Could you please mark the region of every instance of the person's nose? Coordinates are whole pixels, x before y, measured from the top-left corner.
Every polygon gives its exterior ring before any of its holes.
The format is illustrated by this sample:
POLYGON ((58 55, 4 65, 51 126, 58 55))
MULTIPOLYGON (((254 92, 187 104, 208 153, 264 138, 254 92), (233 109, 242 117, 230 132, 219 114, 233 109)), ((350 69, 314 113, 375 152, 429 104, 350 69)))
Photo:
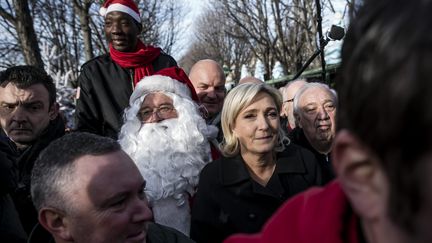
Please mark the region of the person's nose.
POLYGON ((329 118, 329 115, 327 111, 324 107, 320 107, 319 106, 317 115, 318 119, 323 120, 325 120, 329 118))
POLYGON ((164 119, 160 117, 158 111, 153 111, 150 117, 147 122, 148 123, 155 123, 159 122, 163 120, 164 119))
POLYGON ((207 97, 212 99, 216 99, 217 97, 216 93, 214 88, 210 88, 207 93, 207 97))
POLYGON ((259 130, 267 130, 269 127, 269 122, 265 116, 263 115, 259 115, 257 118, 257 125, 259 130))
POLYGON ((133 213, 132 220, 134 223, 138 223, 152 220, 153 218, 153 214, 149 206, 147 199, 137 198, 136 199, 134 202, 133 209, 134 209, 133 213))
POLYGON ((23 110, 23 107, 19 106, 17 107, 16 108, 14 112, 13 110, 12 117, 12 121, 19 123, 23 123, 25 122, 27 118, 27 115, 24 108, 23 110))
POLYGON ((120 25, 114 22, 115 23, 112 23, 111 29, 111 33, 113 34, 117 34, 121 33, 121 30, 120 25))

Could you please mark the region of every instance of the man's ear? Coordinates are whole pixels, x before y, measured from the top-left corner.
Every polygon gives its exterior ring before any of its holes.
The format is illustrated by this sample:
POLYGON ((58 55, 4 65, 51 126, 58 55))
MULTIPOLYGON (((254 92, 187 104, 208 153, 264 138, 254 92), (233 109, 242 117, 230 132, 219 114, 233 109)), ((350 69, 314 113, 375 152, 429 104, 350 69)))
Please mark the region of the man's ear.
POLYGON ((143 29, 143 28, 142 24, 137 21, 134 19, 133 20, 136 25, 138 29, 138 36, 142 33, 143 29))
POLYGON ((58 116, 59 112, 59 104, 56 102, 54 102, 51 106, 49 112, 49 116, 50 120, 53 120, 58 116))
POLYGON ((387 200, 387 182, 380 165, 379 160, 375 154, 353 134, 346 130, 340 130, 336 136, 332 153, 332 160, 335 171, 343 189, 351 203, 354 209, 362 218, 372 220, 377 218, 378 216, 386 213, 385 208, 387 200))
POLYGON ((298 128, 303 128, 300 121, 301 121, 301 117, 300 116, 297 112, 293 112, 294 118, 295 118, 295 122, 296 126, 300 127, 298 128))
POLYGON ((63 212, 60 212, 59 210, 52 208, 44 208, 39 211, 39 221, 42 226, 53 235, 54 238, 58 238, 62 239, 66 241, 70 241, 72 240, 72 236, 71 235, 68 221, 63 212))

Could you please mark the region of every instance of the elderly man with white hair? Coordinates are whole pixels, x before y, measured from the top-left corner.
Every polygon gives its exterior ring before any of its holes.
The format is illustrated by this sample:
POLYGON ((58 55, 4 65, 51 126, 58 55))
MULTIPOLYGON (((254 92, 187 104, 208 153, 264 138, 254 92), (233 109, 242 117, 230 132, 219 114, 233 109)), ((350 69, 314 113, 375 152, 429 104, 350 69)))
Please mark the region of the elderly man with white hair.
POLYGON ((332 149, 336 128, 336 122, 335 118, 337 109, 337 96, 336 92, 325 84, 316 82, 312 82, 303 85, 297 92, 293 101, 294 115, 296 119, 296 124, 298 125, 290 134, 291 141, 312 151, 317 159, 320 163, 322 169, 323 181, 328 182, 335 178, 330 159, 330 153, 332 149))
POLYGON ((146 192, 153 210, 155 222, 172 227, 184 233, 189 235, 190 221, 190 208, 188 202, 189 197, 193 195, 198 182, 200 172, 204 165, 211 160, 211 153, 208 139, 216 137, 218 128, 207 124, 200 114, 196 103, 197 97, 187 75, 178 67, 164 69, 152 76, 146 77, 139 82, 130 99, 130 103, 124 114, 125 122, 121 129, 119 137, 119 142, 124 150, 129 154, 136 163, 141 173, 147 180, 146 192))

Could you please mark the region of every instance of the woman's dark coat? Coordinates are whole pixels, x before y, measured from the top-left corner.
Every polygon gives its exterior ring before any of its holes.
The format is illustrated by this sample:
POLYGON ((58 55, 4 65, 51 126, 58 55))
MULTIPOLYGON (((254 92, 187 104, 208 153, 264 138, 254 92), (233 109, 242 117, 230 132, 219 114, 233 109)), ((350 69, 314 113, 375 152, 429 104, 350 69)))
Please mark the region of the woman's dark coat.
POLYGON ((275 171, 265 187, 254 181, 250 175, 244 161, 240 155, 232 158, 222 158, 206 165, 201 173, 198 189, 192 210, 191 238, 200 243, 221 242, 228 236, 235 233, 251 233, 258 232, 266 221, 286 199, 312 186, 322 184, 319 166, 312 153, 298 146, 291 144, 282 152, 277 154, 277 159, 275 171))

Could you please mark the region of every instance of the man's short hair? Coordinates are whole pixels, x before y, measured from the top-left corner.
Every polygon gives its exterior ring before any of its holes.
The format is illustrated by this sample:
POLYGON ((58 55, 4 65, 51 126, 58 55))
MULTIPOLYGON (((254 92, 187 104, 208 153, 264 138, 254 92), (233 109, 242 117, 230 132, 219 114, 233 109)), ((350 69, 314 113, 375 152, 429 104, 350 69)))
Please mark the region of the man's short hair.
POLYGON ((56 90, 55 85, 52 78, 42 69, 34 66, 26 65, 21 66, 16 66, 12 67, 0 72, 0 86, 4 88, 10 83, 14 84, 17 87, 21 89, 25 89, 33 85, 37 84, 41 84, 47 89, 49 96, 49 105, 51 106, 56 100, 56 90))
POLYGON ((76 132, 64 136, 54 141, 46 148, 40 154, 34 165, 31 178, 31 193, 34 205, 38 211, 43 207, 52 207, 65 210, 70 210, 69 204, 70 199, 64 198, 64 192, 68 190, 68 185, 78 178, 74 178, 74 161, 86 155, 102 155, 118 151, 121 149, 117 141, 112 139, 84 132, 76 132))
POLYGON ((430 12, 432 8, 432 1, 377 0, 371 1, 366 0, 351 25, 346 36, 342 50, 342 64, 339 78, 336 83, 340 101, 337 115, 339 129, 347 129, 353 133, 377 155, 389 180, 390 193, 389 198, 389 216, 400 227, 414 233, 413 219, 422 207, 422 199, 426 194, 422 190, 422 180, 429 176, 421 168, 426 165, 424 157, 431 154, 432 144, 432 85, 431 80, 432 44, 432 16, 430 12))

